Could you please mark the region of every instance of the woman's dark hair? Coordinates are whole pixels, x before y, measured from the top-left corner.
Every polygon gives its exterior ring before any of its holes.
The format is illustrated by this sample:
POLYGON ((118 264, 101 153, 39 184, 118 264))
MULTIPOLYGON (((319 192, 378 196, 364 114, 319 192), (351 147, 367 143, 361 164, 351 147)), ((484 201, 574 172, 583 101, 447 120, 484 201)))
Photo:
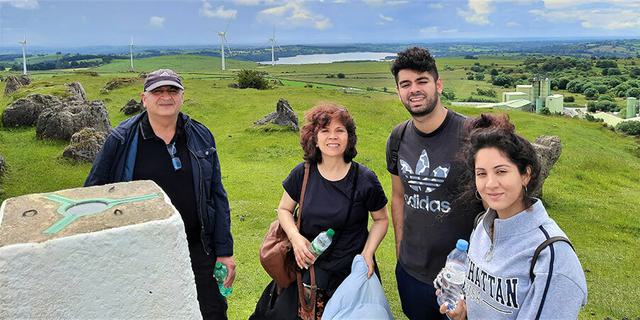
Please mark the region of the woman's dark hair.
POLYGON ((406 69, 413 70, 419 72, 429 72, 434 79, 434 80, 438 80, 439 77, 436 63, 433 57, 427 49, 417 47, 413 47, 398 53, 397 57, 390 68, 397 85, 398 81, 398 74, 401 70, 406 69))
POLYGON ((315 106, 305 114, 305 124, 301 130, 300 143, 304 152, 304 160, 314 163, 322 163, 322 156, 320 150, 317 146, 317 135, 320 130, 328 126, 332 120, 339 120, 346 129, 348 134, 348 142, 343 156, 346 163, 350 162, 357 154, 356 147, 357 137, 355 132, 356 128, 354 121, 348 112, 345 108, 332 103, 322 103, 315 106))
MULTIPOLYGON (((524 175, 529 167, 531 171, 530 179, 526 187, 526 191, 532 191, 538 186, 540 174, 540 166, 538 158, 534 148, 530 142, 523 137, 515 133, 515 127, 509 120, 508 116, 504 114, 500 115, 482 114, 479 117, 468 120, 465 126, 466 131, 468 134, 462 150, 462 155, 467 167, 466 172, 464 176, 467 181, 467 186, 465 194, 467 198, 471 198, 475 197, 476 188, 474 175, 475 173, 475 162, 477 153, 480 149, 487 148, 495 148, 499 151, 518 167, 519 174, 524 175)), ((523 199, 525 207, 532 205, 534 201, 528 192, 525 192, 523 199)))

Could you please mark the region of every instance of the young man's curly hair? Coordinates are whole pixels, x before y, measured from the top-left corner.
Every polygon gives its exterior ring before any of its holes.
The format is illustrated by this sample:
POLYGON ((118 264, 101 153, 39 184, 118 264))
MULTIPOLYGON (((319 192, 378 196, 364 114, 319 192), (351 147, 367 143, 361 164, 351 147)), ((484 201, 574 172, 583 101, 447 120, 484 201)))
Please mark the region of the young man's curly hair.
POLYGON ((332 120, 338 120, 346 129, 348 134, 348 140, 345 152, 343 156, 345 162, 350 162, 357 154, 356 147, 357 137, 355 131, 356 127, 354 121, 345 108, 331 103, 324 103, 316 106, 305 114, 305 124, 301 130, 300 143, 304 152, 304 160, 314 163, 322 163, 322 155, 320 150, 317 146, 317 134, 323 128, 328 126, 332 120))
POLYGON ((391 70, 397 85, 398 81, 398 73, 404 69, 408 69, 420 72, 429 72, 436 81, 439 77, 436 64, 434 59, 428 50, 423 48, 414 47, 401 52, 400 52, 392 65, 391 70))

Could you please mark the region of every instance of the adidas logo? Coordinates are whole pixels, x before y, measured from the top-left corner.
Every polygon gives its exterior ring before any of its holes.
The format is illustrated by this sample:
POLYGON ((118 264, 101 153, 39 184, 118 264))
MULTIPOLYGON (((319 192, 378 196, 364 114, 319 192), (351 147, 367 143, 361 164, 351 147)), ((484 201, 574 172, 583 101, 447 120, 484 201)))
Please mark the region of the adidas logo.
POLYGON ((411 166, 405 161, 401 159, 399 160, 400 164, 400 171, 412 190, 419 192, 424 190, 425 193, 429 193, 440 187, 444 182, 447 177, 450 170, 450 164, 439 166, 430 172, 430 164, 428 155, 425 149, 423 150, 419 158, 415 168, 415 172, 413 171, 411 166))

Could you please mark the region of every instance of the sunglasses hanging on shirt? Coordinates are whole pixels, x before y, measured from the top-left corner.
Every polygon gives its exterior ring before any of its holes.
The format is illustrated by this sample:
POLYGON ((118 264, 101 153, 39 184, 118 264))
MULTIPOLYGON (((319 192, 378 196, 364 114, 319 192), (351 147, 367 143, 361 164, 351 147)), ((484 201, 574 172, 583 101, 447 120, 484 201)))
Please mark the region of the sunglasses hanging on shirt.
POLYGON ((175 140, 173 143, 166 145, 168 151, 171 157, 172 164, 175 171, 177 171, 181 169, 182 168, 182 164, 180 159, 177 154, 177 150, 175 146, 175 140))

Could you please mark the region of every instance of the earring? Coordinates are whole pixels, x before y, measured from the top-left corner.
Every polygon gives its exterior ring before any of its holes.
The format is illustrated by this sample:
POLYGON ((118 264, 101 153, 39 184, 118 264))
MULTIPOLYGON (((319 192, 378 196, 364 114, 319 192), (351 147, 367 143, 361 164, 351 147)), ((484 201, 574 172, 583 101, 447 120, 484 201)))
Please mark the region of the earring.
POLYGON ((481 196, 477 190, 475 192, 475 196, 477 200, 482 200, 481 196))
POLYGON ((524 196, 527 196, 528 192, 527 186, 525 185, 523 185, 524 192, 524 196))

